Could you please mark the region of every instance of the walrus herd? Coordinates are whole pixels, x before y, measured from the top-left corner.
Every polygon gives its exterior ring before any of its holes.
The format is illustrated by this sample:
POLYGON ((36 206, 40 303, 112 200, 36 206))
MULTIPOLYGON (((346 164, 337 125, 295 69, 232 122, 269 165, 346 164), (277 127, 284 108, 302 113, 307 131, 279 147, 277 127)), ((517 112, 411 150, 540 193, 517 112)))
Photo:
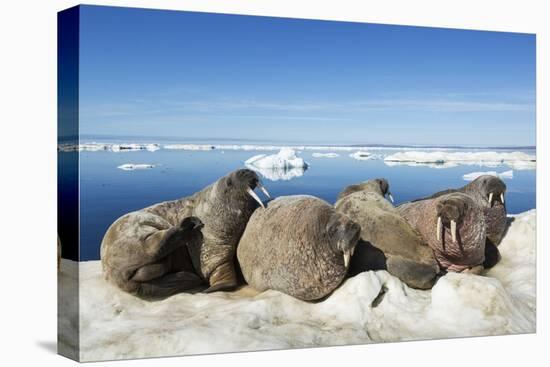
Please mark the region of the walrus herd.
POLYGON ((342 190, 334 206, 316 197, 304 195, 285 196, 272 199, 255 172, 247 169, 240 169, 228 174, 192 196, 157 204, 122 216, 108 228, 101 245, 101 260, 106 280, 125 291, 145 299, 163 298, 180 292, 208 292, 233 290, 245 282, 258 291, 273 289, 305 301, 321 300, 331 294, 346 277, 370 270, 386 270, 412 288, 429 289, 447 272, 470 272, 478 274, 495 264, 500 258, 498 248, 507 228, 505 199, 506 185, 497 177, 482 175, 464 187, 442 191, 427 197, 394 206, 387 179, 379 178, 348 186, 342 190), (267 198, 264 203, 254 189, 260 189, 267 198))

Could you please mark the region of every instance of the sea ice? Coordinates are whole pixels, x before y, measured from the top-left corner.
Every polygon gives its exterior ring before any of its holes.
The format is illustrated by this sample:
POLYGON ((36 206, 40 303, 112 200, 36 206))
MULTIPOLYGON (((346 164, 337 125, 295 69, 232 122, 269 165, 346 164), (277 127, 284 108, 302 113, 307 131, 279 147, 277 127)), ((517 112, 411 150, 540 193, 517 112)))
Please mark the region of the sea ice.
POLYGON ((155 166, 156 165, 148 164, 131 164, 127 163, 119 166, 117 168, 128 171, 134 170, 138 170, 154 168, 155 166))
POLYGON ((380 157, 380 155, 371 153, 366 151, 360 151, 362 150, 358 151, 357 151, 349 155, 350 157, 355 159, 358 160, 366 160, 379 159, 380 157))
POLYGON ((432 152, 414 151, 405 151, 396 153, 386 156, 384 160, 386 164, 391 165, 402 164, 416 166, 420 165, 424 166, 445 168, 452 167, 459 165, 474 165, 494 167, 501 165, 507 165, 515 169, 536 169, 536 157, 523 152, 497 152, 487 151, 465 152, 456 152, 436 151, 432 152))
POLYGON ((327 153, 322 153, 314 152, 316 153, 312 153, 312 157, 317 158, 335 158, 339 156, 339 154, 331 152, 327 153))
POLYGON ((157 302, 147 302, 118 290, 103 279, 100 261, 92 261, 79 263, 63 259, 59 279, 59 290, 79 297, 79 313, 73 312, 77 307, 69 307, 67 299, 61 299, 59 317, 60 333, 59 350, 68 351, 74 343, 74 338, 80 337, 80 358, 84 361, 152 357, 174 355, 245 351, 439 338, 535 332, 536 318, 536 243, 535 239, 536 211, 532 210, 510 218, 510 227, 499 248, 503 259, 483 276, 451 273, 439 279, 431 291, 413 290, 385 271, 367 271, 347 280, 326 300, 316 303, 304 302, 276 291, 257 292, 247 285, 234 292, 217 292, 210 294, 179 294, 157 302), (75 293, 75 282, 79 279, 80 293, 75 293), (75 333, 74 328, 80 324, 80 333, 75 333))
POLYGON ((477 172, 468 173, 463 175, 463 179, 466 181, 472 181, 479 177, 483 175, 489 175, 501 178, 502 179, 513 179, 513 170, 510 170, 499 173, 495 171, 477 172))

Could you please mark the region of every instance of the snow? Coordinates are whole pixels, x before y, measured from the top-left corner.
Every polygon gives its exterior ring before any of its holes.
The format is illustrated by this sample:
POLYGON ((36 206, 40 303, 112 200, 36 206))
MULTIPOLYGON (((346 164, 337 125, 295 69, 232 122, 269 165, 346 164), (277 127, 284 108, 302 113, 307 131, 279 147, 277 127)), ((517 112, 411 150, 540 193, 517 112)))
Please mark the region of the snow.
POLYGON ((499 173, 495 171, 478 172, 474 172, 466 174, 463 175, 463 179, 467 181, 472 181, 483 175, 489 175, 501 178, 502 179, 513 179, 513 170, 508 170, 510 171, 506 171, 499 173))
POLYGON ((497 166, 502 165, 507 165, 514 169, 536 169, 536 157, 523 152, 500 152, 488 151, 466 152, 454 152, 436 151, 432 152, 416 151, 403 151, 386 156, 384 160, 386 164, 391 165, 402 164, 414 166, 422 165, 422 166, 446 168, 461 165, 497 166))
MULTIPOLYGON (((373 271, 365 272, 347 280, 327 299, 318 303, 307 303, 275 291, 259 293, 246 286, 234 292, 219 292, 211 294, 181 294, 156 302, 146 302, 120 291, 103 280, 100 261, 80 262, 80 357, 83 361, 291 348, 439 338, 535 332, 536 318, 536 282, 535 239, 536 211, 532 210, 516 216, 499 248, 503 259, 484 276, 452 273, 440 278, 431 291, 413 290, 385 271, 373 271)), ((67 298, 60 303, 60 351, 66 351, 76 334, 69 325, 78 325, 78 316, 73 309, 66 309, 68 304, 67 298)), ((63 259, 59 285, 62 292, 75 294, 74 285, 78 263, 63 259)))
POLYGON ((117 167, 118 168, 122 170, 130 171, 133 170, 137 170, 150 169, 155 167, 155 165, 149 164, 134 164, 126 163, 128 164, 124 164, 117 167))
POLYGON ((339 154, 332 152, 326 153, 322 153, 314 152, 316 153, 312 153, 312 157, 317 158, 335 158, 339 156, 339 154))

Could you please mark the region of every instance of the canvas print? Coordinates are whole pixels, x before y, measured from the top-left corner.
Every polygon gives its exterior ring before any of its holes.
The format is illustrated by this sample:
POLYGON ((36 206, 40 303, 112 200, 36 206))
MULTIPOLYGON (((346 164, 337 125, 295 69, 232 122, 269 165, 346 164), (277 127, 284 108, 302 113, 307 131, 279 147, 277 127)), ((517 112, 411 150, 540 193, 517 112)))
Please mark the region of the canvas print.
POLYGON ((98 6, 76 6, 58 14, 58 353, 79 361, 89 361, 345 345, 461 337, 531 333, 536 331, 536 196, 535 35, 515 33, 98 6))

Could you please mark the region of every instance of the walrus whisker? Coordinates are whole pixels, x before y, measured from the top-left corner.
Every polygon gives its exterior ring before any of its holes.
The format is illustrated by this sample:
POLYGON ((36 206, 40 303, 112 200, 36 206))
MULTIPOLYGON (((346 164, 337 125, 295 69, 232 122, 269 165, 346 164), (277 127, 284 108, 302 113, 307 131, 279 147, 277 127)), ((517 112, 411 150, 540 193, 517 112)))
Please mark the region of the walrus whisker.
POLYGON ((442 220, 440 216, 439 215, 437 222, 437 240, 440 241, 441 241, 442 222, 442 220))
POLYGON ((493 194, 492 191, 489 195, 489 200, 488 198, 489 204, 490 206, 492 203, 493 194))
POLYGON ((265 207, 263 203, 254 191, 250 188, 248 188, 247 191, 248 194, 254 199, 265 209, 265 207))
POLYGON ((258 189, 259 187, 261 191, 270 199, 271 199, 271 197, 269 193, 265 187, 260 183, 258 181, 257 185, 258 189))
POLYGON ((504 195, 502 192, 500 196, 502 204, 506 203, 505 202, 504 195))
POLYGON ((455 243, 457 238, 456 235, 456 221, 452 220, 451 221, 451 229, 452 239, 455 243))

